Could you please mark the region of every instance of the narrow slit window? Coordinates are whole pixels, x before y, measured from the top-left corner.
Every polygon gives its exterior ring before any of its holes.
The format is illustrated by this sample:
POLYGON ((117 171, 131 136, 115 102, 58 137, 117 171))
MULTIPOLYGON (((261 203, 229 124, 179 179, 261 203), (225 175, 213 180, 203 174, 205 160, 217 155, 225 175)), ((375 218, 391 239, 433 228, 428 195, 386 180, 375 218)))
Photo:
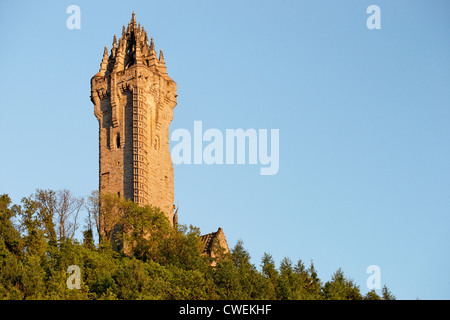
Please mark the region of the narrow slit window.
POLYGON ((120 133, 117 133, 116 140, 116 145, 117 149, 120 149, 121 147, 120 133))

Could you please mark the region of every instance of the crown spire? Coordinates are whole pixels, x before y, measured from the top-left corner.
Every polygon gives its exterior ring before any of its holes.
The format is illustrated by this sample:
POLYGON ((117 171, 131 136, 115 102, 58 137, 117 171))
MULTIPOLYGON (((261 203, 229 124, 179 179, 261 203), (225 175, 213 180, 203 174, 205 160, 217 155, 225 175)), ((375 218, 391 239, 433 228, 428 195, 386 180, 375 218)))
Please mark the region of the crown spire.
POLYGON ((159 71, 164 75, 167 75, 167 71, 164 60, 163 52, 164 51, 160 50, 158 66, 159 71))
POLYGON ((150 67, 152 70, 157 72, 165 78, 168 78, 163 52, 161 49, 158 55, 156 50, 154 40, 150 36, 141 23, 137 24, 134 11, 133 10, 131 20, 127 26, 122 25, 122 33, 118 36, 114 34, 112 46, 110 54, 105 50, 100 68, 99 75, 103 75, 125 70, 135 65, 150 67))
POLYGON ((154 44, 153 39, 154 38, 151 38, 149 51, 150 54, 148 60, 148 65, 150 66, 154 66, 158 64, 157 54, 156 53, 154 44))
POLYGON ((144 37, 144 41, 146 46, 148 46, 148 36, 146 31, 143 31, 144 37))
POLYGON ((155 45, 154 47, 153 37, 151 37, 150 50, 151 51, 155 51, 155 45))
POLYGON ((117 48, 117 39, 115 34, 114 33, 113 44, 113 48, 117 48))
POLYGON ((135 12, 133 11, 132 13, 131 24, 136 25, 135 12))
POLYGON ((100 69, 97 75, 104 76, 106 72, 108 63, 108 55, 107 48, 105 45, 102 61, 100 65, 100 69))

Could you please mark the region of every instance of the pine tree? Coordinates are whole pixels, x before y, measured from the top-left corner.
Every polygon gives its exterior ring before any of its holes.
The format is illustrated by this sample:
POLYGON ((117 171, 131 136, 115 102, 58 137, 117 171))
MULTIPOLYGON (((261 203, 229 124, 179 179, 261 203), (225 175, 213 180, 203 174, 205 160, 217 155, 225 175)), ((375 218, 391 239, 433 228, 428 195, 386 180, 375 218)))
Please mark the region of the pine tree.
POLYGON ((385 284, 382 289, 382 296, 383 300, 396 300, 396 298, 390 291, 385 284))
POLYGON ((20 256, 23 244, 20 233, 13 224, 12 220, 16 215, 18 207, 14 206, 10 209, 11 200, 8 195, 5 194, 0 196, 0 241, 2 241, 4 248, 8 250, 17 256, 20 256))
POLYGON ((381 300, 381 297, 376 293, 375 289, 370 290, 372 291, 367 292, 365 296, 364 295, 364 300, 381 300))
POLYGON ((325 299, 332 300, 361 300, 362 298, 358 286, 354 284, 353 280, 346 278, 341 268, 339 268, 333 275, 331 280, 326 283, 323 288, 323 292, 325 299))

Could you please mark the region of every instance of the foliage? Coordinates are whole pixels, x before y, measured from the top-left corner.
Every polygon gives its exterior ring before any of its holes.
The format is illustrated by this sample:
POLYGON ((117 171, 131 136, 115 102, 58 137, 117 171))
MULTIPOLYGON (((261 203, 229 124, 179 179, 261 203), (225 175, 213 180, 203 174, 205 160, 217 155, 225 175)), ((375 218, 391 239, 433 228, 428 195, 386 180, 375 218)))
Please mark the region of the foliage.
POLYGON ((362 296, 358 286, 345 276, 342 270, 338 269, 331 280, 322 285, 312 261, 308 269, 300 259, 295 265, 289 258, 284 258, 277 269, 272 256, 268 252, 262 256, 260 270, 252 262, 240 239, 229 253, 221 252, 220 248, 216 249, 214 259, 203 254, 199 228, 178 225, 172 228, 160 209, 149 206, 142 207, 114 195, 100 195, 95 191, 89 196, 84 208, 88 214, 81 243, 74 237, 79 214, 85 199, 74 197, 68 190, 58 191, 37 189, 35 194, 21 200, 21 205, 12 205, 8 195, 0 195, 0 299, 108 299, 277 299, 345 299, 390 300, 395 298, 385 285, 381 297, 373 290, 362 296), (66 284, 68 278, 67 269, 71 265, 77 265, 81 271, 81 289, 69 289, 66 284))

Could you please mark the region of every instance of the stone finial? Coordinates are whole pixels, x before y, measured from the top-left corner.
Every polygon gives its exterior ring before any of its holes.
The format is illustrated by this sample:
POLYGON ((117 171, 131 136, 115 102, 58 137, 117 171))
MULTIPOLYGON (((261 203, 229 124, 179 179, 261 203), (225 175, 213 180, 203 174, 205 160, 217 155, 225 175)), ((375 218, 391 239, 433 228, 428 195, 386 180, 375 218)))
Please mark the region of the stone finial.
POLYGON ((102 69, 103 71, 103 65, 105 70, 106 70, 106 67, 108 63, 108 55, 107 46, 105 46, 103 55, 102 64, 101 62, 102 69))
POLYGON ((126 43, 127 39, 126 41, 126 38, 121 38, 123 37, 119 38, 118 45, 118 49, 119 51, 123 49, 122 48, 126 43))
POLYGON ((124 38, 120 38, 119 41, 119 45, 117 49, 115 49, 116 51, 115 56, 115 60, 113 70, 114 72, 118 71, 123 70, 124 64, 125 51, 126 39, 124 38))
POLYGON ((136 25, 135 12, 133 11, 132 13, 131 24, 136 25))
POLYGON ((96 75, 100 76, 104 76, 106 72, 108 63, 108 55, 107 48, 105 45, 102 61, 100 65, 100 69, 98 73, 96 75))
POLYGON ((160 50, 160 52, 158 64, 158 69, 163 76, 167 76, 167 69, 164 60, 164 56, 162 50, 160 50))
POLYGON ((117 48, 117 39, 115 34, 114 33, 113 44, 113 49, 116 48, 117 48))
POLYGON ((153 38, 151 38, 150 49, 149 48, 150 54, 148 60, 148 65, 151 66, 158 66, 158 61, 153 40, 153 38))
POLYGON ((153 37, 151 37, 150 50, 151 51, 155 51, 155 45, 154 47, 153 37))
POLYGON ((144 43, 146 46, 147 48, 148 46, 148 36, 146 31, 143 31, 144 37, 144 43))

